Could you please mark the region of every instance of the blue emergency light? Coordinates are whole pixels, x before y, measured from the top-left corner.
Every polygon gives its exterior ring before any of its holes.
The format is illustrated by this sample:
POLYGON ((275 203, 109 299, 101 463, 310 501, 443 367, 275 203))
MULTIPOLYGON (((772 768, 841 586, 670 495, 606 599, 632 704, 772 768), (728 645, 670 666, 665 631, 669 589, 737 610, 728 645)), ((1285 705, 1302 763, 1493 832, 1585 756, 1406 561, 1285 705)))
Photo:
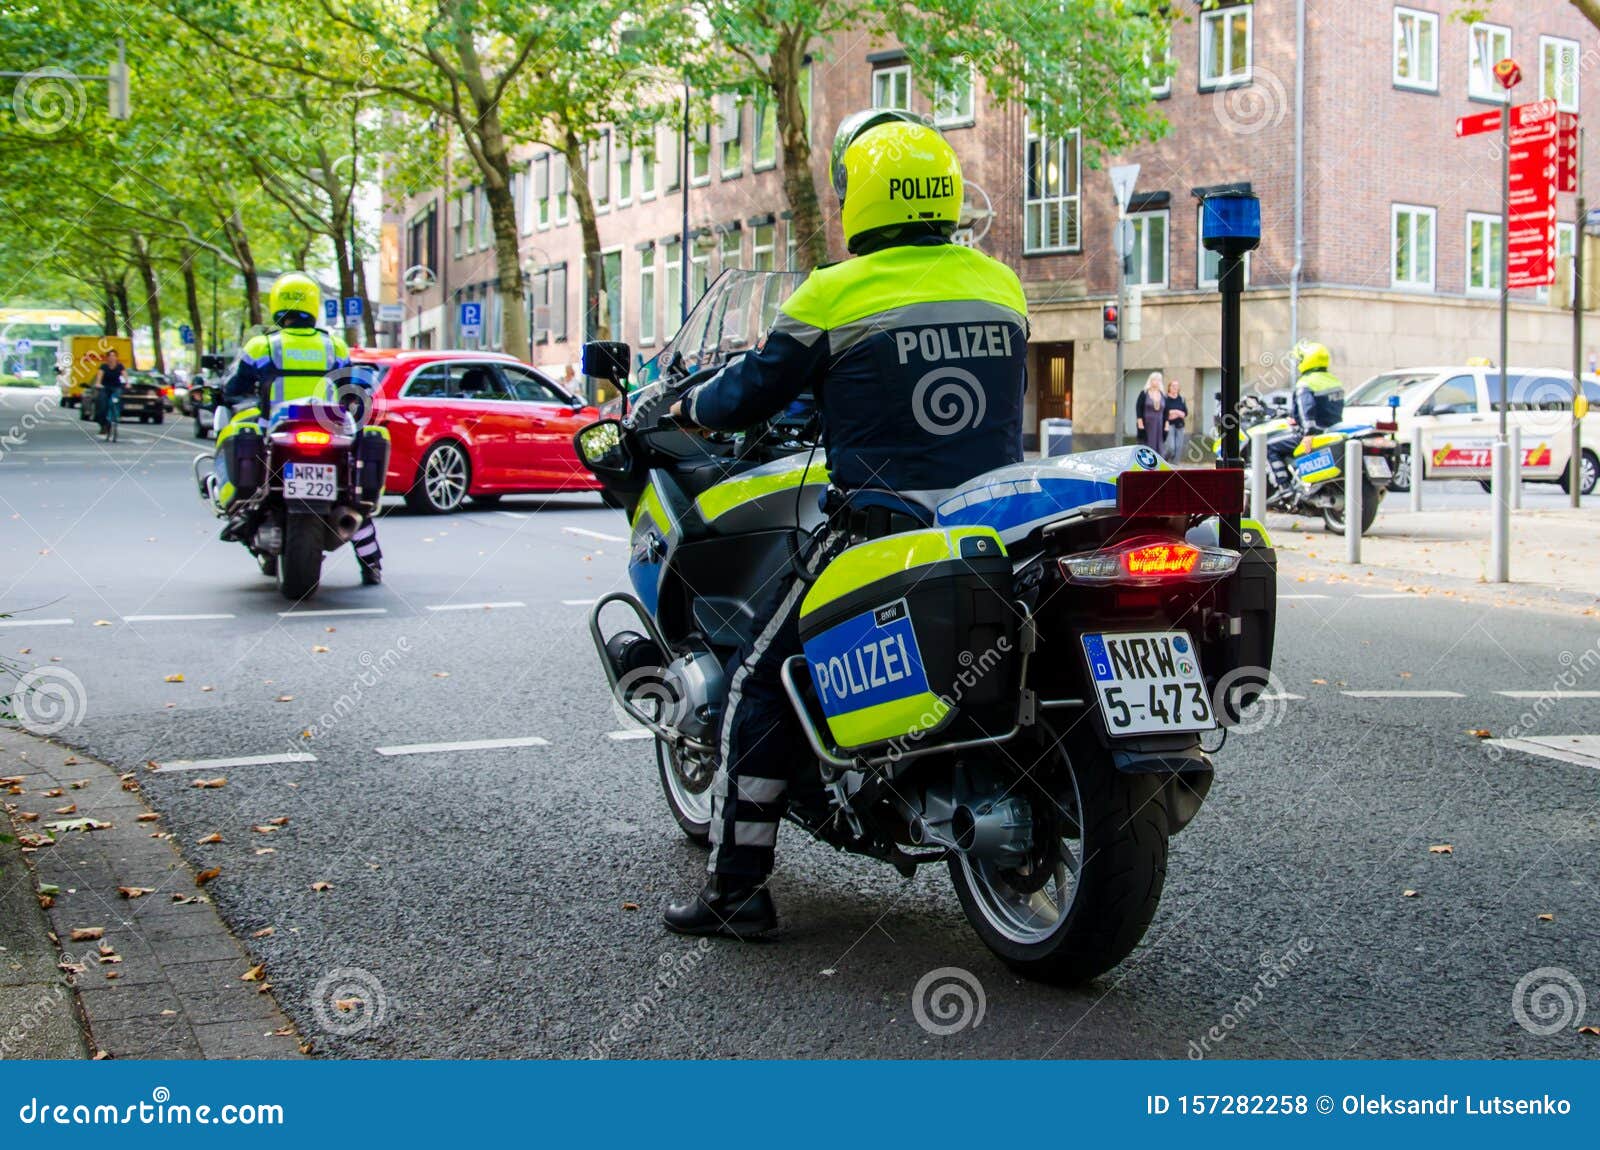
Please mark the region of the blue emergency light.
POLYGON ((1241 255, 1258 247, 1261 233, 1261 212, 1259 198, 1245 185, 1225 185, 1193 190, 1201 203, 1201 237, 1204 248, 1225 255, 1241 255))

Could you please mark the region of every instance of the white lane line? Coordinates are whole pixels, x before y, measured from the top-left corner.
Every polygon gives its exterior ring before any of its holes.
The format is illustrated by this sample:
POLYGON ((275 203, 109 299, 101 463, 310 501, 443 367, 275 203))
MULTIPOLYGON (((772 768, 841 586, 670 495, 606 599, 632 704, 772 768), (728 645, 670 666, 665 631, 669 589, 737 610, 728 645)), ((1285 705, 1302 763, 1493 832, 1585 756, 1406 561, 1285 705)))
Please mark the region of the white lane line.
POLYGON ((1330 598, 1327 594, 1312 593, 1307 594, 1281 594, 1276 597, 1280 600, 1317 600, 1330 598))
POLYGON ((1485 741, 1490 745, 1587 767, 1600 769, 1600 736, 1580 735, 1530 738, 1526 739, 1492 739, 1485 741))
POLYGON ((650 731, 640 728, 623 729, 607 732, 607 738, 614 741, 629 741, 651 739, 655 737, 650 731))
POLYGON ((426 606, 426 610, 435 612, 524 608, 526 604, 520 601, 499 601, 490 602, 431 605, 426 606))
POLYGON ((628 542, 627 538, 611 534, 573 527, 563 527, 562 532, 608 542, 628 542))
POLYGON ((236 618, 235 614, 227 613, 219 613, 203 614, 157 614, 124 616, 122 621, 129 623, 223 620, 228 620, 236 618))
POLYGON ((1538 691, 1508 691, 1496 691, 1495 694, 1514 699, 1600 699, 1600 690, 1584 690, 1570 691, 1560 690, 1538 691))
POLYGON ((520 512, 515 512, 503 510, 499 510, 494 513, 501 516, 519 520, 528 518, 530 513, 520 512))
POLYGON ((1264 693, 1257 697, 1259 701, 1267 702, 1282 701, 1303 701, 1306 696, 1285 692, 1278 693, 1264 693))
POLYGON ((343 615, 375 615, 387 613, 387 609, 379 607, 367 607, 363 608, 342 608, 307 610, 293 610, 278 612, 280 618, 302 618, 323 617, 343 615))
POLYGON ((509 738, 401 745, 375 748, 376 753, 383 756, 399 756, 420 754, 549 745, 546 739, 536 737, 509 738))
POLYGON ((1450 691, 1410 690, 1346 690, 1339 692, 1347 697, 1369 699, 1457 699, 1467 697, 1461 693, 1450 691))
POLYGON ((0 627, 56 626, 73 624, 74 620, 70 618, 47 618, 45 619, 0 619, 0 627))
POLYGON ((1408 599, 1414 597, 1413 593, 1407 592, 1397 592, 1393 593, 1359 593, 1356 597, 1362 599, 1376 600, 1395 599, 1408 599))
POLYGON ((565 599, 560 602, 566 606, 587 606, 595 603, 596 599, 565 599))
POLYGON ((317 761, 316 756, 310 753, 291 752, 287 753, 195 760, 175 760, 157 763, 156 772, 185 771, 209 771, 236 767, 310 762, 317 761))

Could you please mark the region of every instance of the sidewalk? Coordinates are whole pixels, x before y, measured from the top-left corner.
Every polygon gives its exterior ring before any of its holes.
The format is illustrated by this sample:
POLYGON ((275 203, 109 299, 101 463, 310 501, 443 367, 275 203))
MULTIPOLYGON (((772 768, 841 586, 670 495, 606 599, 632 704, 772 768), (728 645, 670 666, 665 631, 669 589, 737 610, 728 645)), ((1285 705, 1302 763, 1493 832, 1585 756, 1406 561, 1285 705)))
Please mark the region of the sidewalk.
POLYGON ((0 728, 0 799, 6 806, 0 832, 15 839, 0 850, 0 993, 0 1019, 21 1030, 20 1057, 217 1058, 300 1058, 303 1045, 239 940, 234 938, 139 793, 137 778, 15 729, 0 728))
POLYGON ((1269 514, 1266 524, 1289 572, 1297 577, 1342 581, 1356 579, 1385 589, 1440 593, 1510 605, 1557 609, 1591 616, 1600 615, 1600 506, 1511 511, 1510 585, 1489 583, 1491 512, 1489 507, 1410 512, 1404 496, 1386 498, 1371 531, 1362 538, 1360 566, 1345 564, 1346 541, 1310 518, 1269 514))

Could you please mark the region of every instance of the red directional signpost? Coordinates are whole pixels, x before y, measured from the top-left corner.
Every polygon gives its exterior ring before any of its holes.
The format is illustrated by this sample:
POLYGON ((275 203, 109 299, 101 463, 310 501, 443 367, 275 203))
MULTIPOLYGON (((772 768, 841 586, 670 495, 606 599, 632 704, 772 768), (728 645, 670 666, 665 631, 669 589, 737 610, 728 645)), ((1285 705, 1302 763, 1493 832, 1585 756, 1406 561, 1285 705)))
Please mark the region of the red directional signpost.
POLYGON ((1555 272, 1555 195, 1557 171, 1557 119, 1552 101, 1514 108, 1511 142, 1507 222, 1507 260, 1505 286, 1511 290, 1543 286, 1553 283, 1555 272))

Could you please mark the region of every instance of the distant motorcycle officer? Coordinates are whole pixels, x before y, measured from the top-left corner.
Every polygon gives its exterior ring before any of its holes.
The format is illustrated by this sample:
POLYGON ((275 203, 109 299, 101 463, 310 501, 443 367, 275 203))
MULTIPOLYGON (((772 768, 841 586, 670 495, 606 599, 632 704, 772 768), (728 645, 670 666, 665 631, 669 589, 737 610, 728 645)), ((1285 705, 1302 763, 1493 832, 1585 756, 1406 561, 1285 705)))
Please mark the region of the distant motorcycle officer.
MULTIPOLYGON (((941 134, 907 112, 873 109, 848 116, 839 127, 831 153, 831 178, 840 200, 844 239, 853 259, 814 271, 783 304, 765 343, 690 392, 673 409, 681 421, 723 431, 751 428, 810 390, 820 413, 830 475, 829 522, 802 560, 810 576, 847 543, 851 525, 890 513, 917 518, 919 499, 1021 458, 1027 327, 1025 295, 1012 269, 952 239, 964 201, 960 162, 941 134)), ((676 933, 749 937, 776 926, 776 908, 764 883, 774 867, 776 837, 789 786, 812 761, 778 675, 784 659, 799 651, 798 614, 808 582, 792 567, 786 578, 775 579, 754 604, 753 635, 729 663, 729 687, 711 799, 709 881, 697 895, 666 910, 665 925, 676 933)))
MULTIPOLYGON (((226 490, 223 445, 242 423, 261 423, 275 405, 313 399, 336 401, 334 378, 350 367, 349 349, 342 338, 317 328, 315 318, 321 309, 320 287, 305 273, 294 272, 281 275, 270 288, 269 307, 276 329, 253 337, 245 344, 233 373, 224 386, 224 402, 244 405, 217 436, 219 481, 226 490)), ((364 585, 381 584, 381 555, 373 516, 367 516, 351 539, 364 585)))
POLYGON ((1344 406, 1343 383, 1329 371, 1330 353, 1321 343, 1302 343, 1298 348, 1298 378, 1291 402, 1291 427, 1270 437, 1265 450, 1280 491, 1287 491, 1291 485, 1289 461, 1302 442, 1340 422, 1344 406))

